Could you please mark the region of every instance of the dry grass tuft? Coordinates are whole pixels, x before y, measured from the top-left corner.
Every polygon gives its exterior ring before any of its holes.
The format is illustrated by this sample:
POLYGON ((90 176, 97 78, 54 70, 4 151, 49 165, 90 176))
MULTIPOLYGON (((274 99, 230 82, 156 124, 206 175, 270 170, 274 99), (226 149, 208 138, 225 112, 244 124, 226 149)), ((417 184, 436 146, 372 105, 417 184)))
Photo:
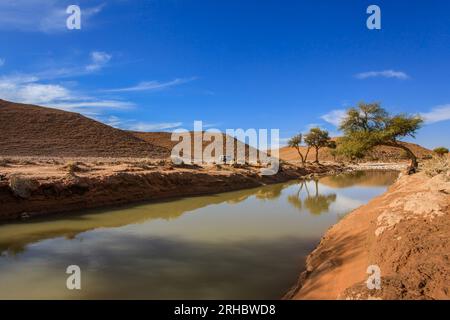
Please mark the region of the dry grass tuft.
POLYGON ((144 170, 149 170, 155 167, 155 164, 153 162, 146 160, 142 160, 144 161, 135 162, 137 163, 132 163, 133 166, 144 170))
POLYGON ((80 162, 68 162, 70 163, 66 164, 63 168, 68 171, 69 174, 73 175, 76 173, 85 172, 89 171, 89 169, 84 163, 80 162))
POLYGON ((7 167, 11 164, 13 163, 11 159, 7 158, 0 158, 0 167, 7 167))
POLYGON ((33 191, 37 189, 39 186, 39 182, 34 179, 22 176, 18 174, 14 174, 10 176, 9 181, 9 186, 15 195, 21 198, 26 199, 30 197, 33 191))

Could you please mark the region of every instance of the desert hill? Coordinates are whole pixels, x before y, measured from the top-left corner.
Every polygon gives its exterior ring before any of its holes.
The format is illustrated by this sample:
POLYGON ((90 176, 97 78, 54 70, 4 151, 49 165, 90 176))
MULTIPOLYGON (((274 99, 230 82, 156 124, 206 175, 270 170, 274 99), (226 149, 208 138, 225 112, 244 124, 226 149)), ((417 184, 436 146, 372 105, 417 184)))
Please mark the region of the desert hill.
POLYGON ((154 145, 120 129, 116 129, 76 113, 31 105, 21 104, 0 100, 0 156, 47 156, 70 157, 143 157, 162 158, 170 151, 160 146, 154 145))
MULTIPOLYGON (((142 158, 165 159, 169 158, 172 148, 179 142, 171 140, 171 132, 141 132, 127 131, 114 128, 76 113, 45 107, 8 102, 0 99, 0 134, 2 138, 0 142, 0 156, 81 157, 131 158, 142 158)), ((238 144, 244 145, 247 157, 250 149, 247 145, 235 139, 235 155, 238 144)), ((224 150, 225 155, 225 135, 223 134, 224 150)), ((207 146, 210 142, 203 142, 203 147, 207 146)))
MULTIPOLYGON (((171 141, 171 137, 172 133, 168 132, 134 132, 130 132, 137 137, 154 145, 171 150, 179 141, 171 141)), ((248 159, 250 150, 256 152, 256 149, 246 144, 235 138, 233 138, 234 142, 234 155, 236 158, 237 154, 238 146, 241 148, 245 148, 245 155, 247 161, 248 159)), ((223 148, 222 150, 224 156, 226 152, 227 135, 222 133, 223 148)), ((193 132, 188 132, 191 136, 191 144, 192 142, 191 150, 191 154, 194 155, 194 139, 193 132)), ((203 141, 202 145, 203 149, 212 143, 209 141, 203 141)), ((170 151, 169 152, 166 157, 170 157, 170 151)))
MULTIPOLYGON (((363 160, 368 161, 395 162, 401 160, 406 160, 408 159, 404 151, 397 148, 382 146, 376 146, 363 160)), ((420 159, 425 159, 430 157, 433 153, 432 151, 414 143, 401 142, 409 147, 414 154, 420 159)), ((282 160, 289 161, 299 161, 300 158, 295 148, 288 147, 284 147, 279 149, 279 155, 282 160)), ((319 150, 319 161, 325 161, 344 160, 337 157, 335 158, 331 153, 330 148, 324 148, 319 150)), ((306 160, 311 161, 315 161, 315 153, 314 149, 311 149, 306 160)), ((304 155, 306 152, 306 147, 299 148, 304 155)))
MULTIPOLYGON (((126 131, 114 128, 76 113, 43 107, 9 102, 0 99, 0 156, 33 156, 66 157, 146 158, 161 159, 168 158, 174 145, 179 142, 171 141, 171 132, 140 132, 126 131)), ((398 161, 406 158, 402 150, 389 147, 378 147, 365 159, 377 161, 398 161)), ((287 161, 294 161, 299 160, 297 152, 294 148, 285 147, 280 149, 280 158, 287 161)), ((430 156, 433 152, 418 145, 406 143, 419 158, 425 158, 430 156)), ((319 156, 321 161, 331 161, 335 160, 329 149, 320 149, 319 156)), ((235 154, 238 146, 245 143, 235 139, 235 154)), ((308 161, 314 160, 314 152, 310 151, 308 161)), ((246 158, 251 148, 245 144, 246 158)), ((203 142, 203 148, 210 143, 203 142)), ((224 147, 225 152, 225 135, 223 135, 224 147)), ((301 151, 306 152, 303 146, 301 151)))

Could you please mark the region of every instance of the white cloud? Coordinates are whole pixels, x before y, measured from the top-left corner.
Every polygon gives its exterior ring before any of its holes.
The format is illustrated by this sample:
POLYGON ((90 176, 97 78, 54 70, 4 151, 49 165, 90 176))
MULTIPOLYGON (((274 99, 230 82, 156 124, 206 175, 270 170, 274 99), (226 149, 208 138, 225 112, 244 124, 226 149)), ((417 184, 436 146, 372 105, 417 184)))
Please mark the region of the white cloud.
POLYGON ((193 77, 191 78, 178 78, 168 82, 150 81, 146 82, 142 82, 135 86, 123 88, 113 89, 104 90, 104 92, 126 92, 145 91, 149 91, 160 90, 179 85, 193 81, 197 78, 193 77))
POLYGON ((81 101, 64 103, 52 103, 52 106, 61 109, 68 110, 72 110, 82 108, 103 108, 122 109, 126 109, 134 106, 134 104, 130 102, 123 101, 109 100, 94 100, 92 101, 81 101))
POLYGON ((159 131, 178 128, 184 123, 180 122, 171 122, 153 123, 138 121, 134 119, 123 119, 113 115, 106 118, 102 117, 98 117, 97 119, 102 122, 108 125, 118 128, 126 130, 145 132, 148 131, 159 131))
POLYGON ((3 99, 18 102, 26 103, 43 104, 58 100, 62 101, 70 99, 70 94, 68 90, 59 85, 54 85, 37 83, 38 79, 32 76, 28 76, 18 75, 19 76, 5 77, 0 78, 0 95, 3 99))
POLYGON ((164 130, 177 128, 181 126, 182 122, 161 123, 154 123, 138 122, 130 125, 128 127, 129 130, 140 131, 151 131, 164 130))
POLYGON ((104 120, 100 119, 98 120, 110 126, 120 128, 124 121, 119 118, 120 117, 114 116, 109 116, 108 118, 104 120))
POLYGON ((66 110, 93 114, 107 108, 112 109, 120 109, 132 107, 133 103, 117 100, 101 99, 84 95, 74 91, 60 84, 49 84, 40 82, 40 78, 30 75, 16 75, 12 76, 0 77, 0 98, 15 102, 30 104, 34 104, 66 110))
POLYGON ((26 103, 44 104, 49 103, 53 101, 63 101, 72 99, 71 95, 67 89, 59 85, 45 84, 34 83, 30 83, 22 86, 19 86, 15 92, 14 92, 20 100, 26 103))
POLYGON ((1 58, 0 59, 0 67, 4 66, 6 61, 5 59, 1 58))
POLYGON ((392 70, 384 70, 382 71, 371 71, 360 73, 355 75, 356 78, 359 79, 363 80, 364 79, 381 77, 382 78, 395 78, 400 80, 404 80, 409 79, 409 77, 405 72, 392 70))
POLYGON ((86 64, 75 66, 66 66, 54 68, 48 68, 44 71, 35 74, 38 78, 49 80, 81 76, 88 75, 104 68, 109 62, 112 58, 112 54, 100 51, 92 51, 89 56, 89 62, 86 64))
MULTIPOLYGON (((58 0, 48 0, 44 1, 40 0, 2 0, 0 3, 0 30, 15 30, 31 32, 42 32, 49 33, 60 32, 66 30, 66 20, 68 15, 65 10, 70 3, 65 3, 58 0)), ((95 7, 81 7, 82 11, 82 27, 89 23, 92 17, 102 11, 104 5, 100 5, 95 7)))
POLYGON ((430 111, 425 113, 420 114, 423 118, 427 124, 430 124, 442 121, 450 120, 450 104, 446 104, 448 105, 444 105, 438 106, 434 108, 430 111))
POLYGON ((91 62, 90 64, 86 66, 86 70, 90 72, 99 70, 103 67, 111 60, 112 56, 112 55, 105 52, 95 51, 91 53, 91 62))
POLYGON ((326 114, 321 116, 320 118, 325 121, 337 127, 339 127, 339 126, 341 122, 344 118, 346 114, 346 110, 342 109, 337 109, 331 111, 326 114))

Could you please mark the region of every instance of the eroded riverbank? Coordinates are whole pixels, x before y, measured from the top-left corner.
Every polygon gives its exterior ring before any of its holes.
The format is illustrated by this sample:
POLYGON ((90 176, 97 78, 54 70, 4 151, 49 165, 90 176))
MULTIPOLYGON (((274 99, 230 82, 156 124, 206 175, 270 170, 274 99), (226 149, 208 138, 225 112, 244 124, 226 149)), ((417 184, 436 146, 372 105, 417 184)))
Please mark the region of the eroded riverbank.
POLYGON ((51 162, 38 163, 13 163, 2 166, 0 174, 0 220, 9 220, 50 214, 121 205, 136 202, 216 193, 255 187, 301 178, 339 173, 350 169, 343 165, 333 164, 321 165, 309 164, 304 167, 283 164, 280 171, 274 175, 261 175, 260 167, 247 165, 239 166, 220 165, 206 166, 175 166, 167 162, 158 163, 136 162, 72 162, 68 164, 51 162))
POLYGON ((318 246, 307 258, 305 271, 301 274, 298 284, 288 293, 287 298, 298 299, 450 299, 450 264, 449 260, 450 246, 450 182, 447 174, 443 173, 430 178, 423 173, 401 177, 387 192, 354 211, 328 230, 318 246), (377 266, 381 272, 381 289, 368 289, 366 282, 369 276, 367 270, 369 266, 377 266))

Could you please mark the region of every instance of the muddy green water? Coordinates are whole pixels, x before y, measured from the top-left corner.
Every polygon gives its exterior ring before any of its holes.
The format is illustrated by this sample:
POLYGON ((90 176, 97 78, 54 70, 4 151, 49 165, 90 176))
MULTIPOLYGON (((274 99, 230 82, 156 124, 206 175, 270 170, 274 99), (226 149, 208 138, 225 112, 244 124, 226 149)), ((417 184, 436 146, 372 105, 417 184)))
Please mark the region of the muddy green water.
POLYGON ((33 299, 37 298, 76 299, 136 298, 141 299, 276 299, 282 297, 295 282, 304 265, 304 259, 316 245, 326 230, 353 209, 382 193, 397 178, 397 173, 389 171, 369 171, 345 174, 308 181, 298 181, 227 193, 173 200, 169 202, 137 205, 125 208, 93 211, 44 219, 0 225, 0 299, 33 299), (68 290, 66 268, 70 265, 78 265, 81 269, 81 290, 68 290))

